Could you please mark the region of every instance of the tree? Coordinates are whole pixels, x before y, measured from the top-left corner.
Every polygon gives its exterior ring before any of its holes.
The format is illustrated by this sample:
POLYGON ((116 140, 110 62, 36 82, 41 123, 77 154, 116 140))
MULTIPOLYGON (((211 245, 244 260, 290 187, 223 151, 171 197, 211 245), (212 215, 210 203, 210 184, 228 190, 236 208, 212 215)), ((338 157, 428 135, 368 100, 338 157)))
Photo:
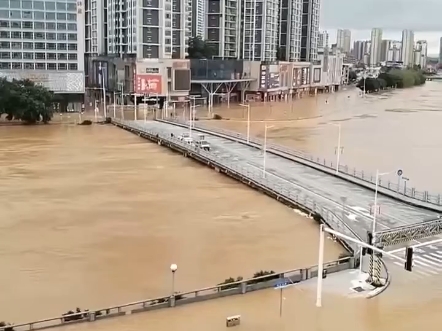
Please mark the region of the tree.
POLYGON ((192 37, 189 39, 188 56, 189 59, 208 59, 212 58, 215 54, 215 51, 213 46, 209 44, 199 36, 195 36, 197 37, 192 37))
MULTIPOLYGON (((425 84, 426 79, 422 71, 417 68, 415 69, 397 69, 393 68, 379 74, 377 78, 367 78, 365 81, 365 89, 370 92, 377 91, 384 88, 389 87, 405 88, 420 85, 425 84)), ((364 88, 364 78, 358 82, 357 87, 363 90, 364 88)))
POLYGON ((6 79, 0 79, 0 116, 6 113, 6 119, 11 120, 19 120, 29 124, 34 124, 38 122, 48 123, 51 119, 53 115, 52 105, 54 98, 53 93, 44 87, 36 84, 29 80, 17 80, 9 81, 6 79))

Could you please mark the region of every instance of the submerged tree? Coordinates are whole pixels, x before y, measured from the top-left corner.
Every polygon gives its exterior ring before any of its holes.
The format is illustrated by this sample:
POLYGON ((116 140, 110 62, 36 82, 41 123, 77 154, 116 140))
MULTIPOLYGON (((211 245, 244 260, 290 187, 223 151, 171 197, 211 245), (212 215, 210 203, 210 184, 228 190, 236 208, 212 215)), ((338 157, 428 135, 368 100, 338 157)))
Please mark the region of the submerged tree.
POLYGON ((9 120, 19 120, 29 124, 34 124, 38 122, 48 123, 51 119, 53 115, 53 111, 52 106, 54 99, 53 93, 43 86, 37 85, 33 82, 29 80, 17 80, 9 81, 6 79, 0 79, 0 116, 6 113, 6 118, 9 120))

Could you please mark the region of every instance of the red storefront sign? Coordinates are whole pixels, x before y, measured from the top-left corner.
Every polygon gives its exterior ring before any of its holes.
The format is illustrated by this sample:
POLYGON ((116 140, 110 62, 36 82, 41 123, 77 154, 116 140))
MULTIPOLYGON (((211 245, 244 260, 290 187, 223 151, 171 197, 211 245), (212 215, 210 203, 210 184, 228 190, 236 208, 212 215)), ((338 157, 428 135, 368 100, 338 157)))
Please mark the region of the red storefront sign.
POLYGON ((162 77, 161 75, 149 74, 136 74, 135 77, 135 93, 140 94, 156 94, 161 95, 162 93, 162 77))

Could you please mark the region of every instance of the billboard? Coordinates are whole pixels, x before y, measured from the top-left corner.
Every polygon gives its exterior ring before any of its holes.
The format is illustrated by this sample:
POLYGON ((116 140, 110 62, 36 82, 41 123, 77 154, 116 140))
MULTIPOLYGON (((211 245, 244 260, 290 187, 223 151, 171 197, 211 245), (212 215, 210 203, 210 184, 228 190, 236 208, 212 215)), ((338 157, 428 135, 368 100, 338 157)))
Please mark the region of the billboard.
POLYGON ((140 94, 155 94, 162 95, 162 76, 158 74, 136 74, 135 77, 135 84, 134 82, 135 89, 135 93, 140 94))

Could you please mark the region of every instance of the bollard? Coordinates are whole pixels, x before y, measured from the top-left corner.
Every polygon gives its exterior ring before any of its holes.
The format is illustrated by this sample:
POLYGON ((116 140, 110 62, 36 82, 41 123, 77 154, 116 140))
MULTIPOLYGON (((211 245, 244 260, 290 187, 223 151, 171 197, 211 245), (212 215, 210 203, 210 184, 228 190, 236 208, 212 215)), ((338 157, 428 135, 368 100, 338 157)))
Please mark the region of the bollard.
POLYGON ((244 282, 240 284, 241 288, 241 293, 244 294, 247 292, 247 284, 248 283, 244 282))
POLYGON ((89 312, 89 321, 92 322, 96 320, 96 313, 94 312, 89 312))
POLYGON ((176 303, 175 299, 175 295, 172 295, 169 299, 169 307, 175 307, 175 303, 176 303))

